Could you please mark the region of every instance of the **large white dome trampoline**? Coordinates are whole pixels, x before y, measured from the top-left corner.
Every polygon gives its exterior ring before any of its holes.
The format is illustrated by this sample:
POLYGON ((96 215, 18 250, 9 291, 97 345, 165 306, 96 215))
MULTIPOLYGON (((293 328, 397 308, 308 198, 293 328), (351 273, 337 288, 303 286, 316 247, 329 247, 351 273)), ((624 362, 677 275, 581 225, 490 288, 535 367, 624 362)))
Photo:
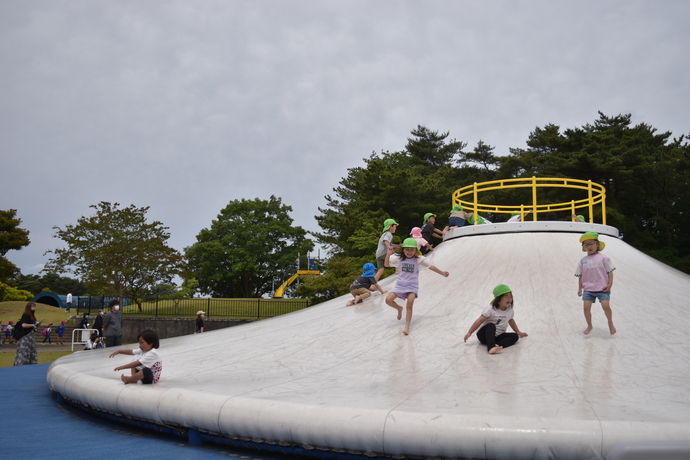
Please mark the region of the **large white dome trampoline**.
MULTIPOLYGON (((118 416, 173 427, 214 438, 285 447, 285 451, 314 450, 331 456, 442 457, 494 459, 558 458, 605 459, 615 445, 645 441, 690 441, 690 311, 688 307, 690 277, 650 258, 617 238, 617 230, 602 225, 543 222, 476 226, 455 230, 431 256, 433 264, 451 273, 449 279, 427 270, 422 274, 409 337, 402 334, 403 323, 378 293, 359 306, 345 308, 349 295, 288 315, 219 331, 162 340, 163 376, 158 385, 124 385, 113 368, 127 359, 123 355, 108 360, 110 350, 73 353, 53 363, 47 377, 51 389, 73 403, 118 416), (616 268, 611 303, 618 334, 610 336, 600 304, 593 305, 594 331, 587 337, 574 269, 582 255, 578 235, 587 230, 599 231, 616 268), (514 290, 516 324, 530 336, 494 356, 473 337, 465 344, 462 337, 490 299, 494 285, 505 282, 514 290)), ((388 291, 395 284, 395 275, 380 283, 388 291)))

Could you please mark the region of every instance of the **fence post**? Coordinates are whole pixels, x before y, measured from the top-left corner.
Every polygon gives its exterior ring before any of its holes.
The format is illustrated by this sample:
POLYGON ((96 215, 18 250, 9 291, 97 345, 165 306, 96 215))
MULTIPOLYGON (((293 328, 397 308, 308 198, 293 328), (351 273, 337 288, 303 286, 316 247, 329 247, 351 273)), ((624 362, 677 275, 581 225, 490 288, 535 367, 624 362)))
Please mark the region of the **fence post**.
POLYGON ((161 296, 157 296, 156 298, 155 311, 155 318, 158 318, 159 298, 161 296))
POLYGON ((257 301, 257 320, 260 320, 260 312, 261 298, 258 298, 257 301))

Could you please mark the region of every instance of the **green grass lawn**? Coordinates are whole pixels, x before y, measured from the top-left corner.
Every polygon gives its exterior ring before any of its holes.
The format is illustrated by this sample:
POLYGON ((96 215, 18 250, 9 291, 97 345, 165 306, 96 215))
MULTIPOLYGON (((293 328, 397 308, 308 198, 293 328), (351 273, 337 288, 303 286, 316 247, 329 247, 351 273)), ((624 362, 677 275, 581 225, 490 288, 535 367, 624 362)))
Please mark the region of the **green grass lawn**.
MULTIPOLYGON (((195 317, 198 310, 206 311, 206 318, 215 318, 228 317, 242 319, 266 318, 276 316, 305 308, 307 303, 302 299, 182 299, 178 300, 164 300, 143 303, 141 312, 136 305, 129 305, 123 308, 124 316, 159 317, 195 317)), ((76 326, 79 321, 75 308, 68 314, 64 309, 37 303, 35 315, 37 320, 44 326, 51 322, 56 326, 64 319, 72 326, 76 326), (76 318, 70 320, 70 314, 76 318)), ((27 301, 13 301, 11 302, 0 302, 0 319, 3 325, 12 320, 16 324, 23 314, 27 301)), ((51 363, 60 357, 72 353, 68 351, 43 351, 39 346, 38 351, 38 363, 51 363)), ((2 352, 7 347, 0 347, 0 367, 13 366, 15 354, 13 349, 2 352)), ((97 311, 92 310, 91 314, 95 315, 97 311)))
MULTIPOLYGON (((51 363, 63 356, 69 355, 73 352, 70 351, 49 351, 45 352, 39 349, 38 352, 38 364, 51 363)), ((0 368, 7 367, 11 367, 14 365, 15 353, 11 352, 0 352, 0 368)))

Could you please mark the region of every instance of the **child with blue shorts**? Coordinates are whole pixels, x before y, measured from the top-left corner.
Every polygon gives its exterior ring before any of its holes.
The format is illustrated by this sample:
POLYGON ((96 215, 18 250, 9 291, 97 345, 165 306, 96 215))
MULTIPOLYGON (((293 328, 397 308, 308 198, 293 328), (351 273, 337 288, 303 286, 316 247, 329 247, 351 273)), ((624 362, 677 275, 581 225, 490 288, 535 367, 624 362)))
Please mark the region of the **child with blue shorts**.
POLYGON ((582 244, 582 251, 587 252, 586 256, 581 259, 577 266, 575 275, 578 279, 578 296, 582 297, 584 304, 584 313, 587 324, 587 328, 583 331, 586 336, 593 330, 591 311, 592 303, 598 298, 607 319, 611 336, 617 332, 612 320, 612 311, 610 307, 610 293, 613 282, 613 273, 615 269, 609 257, 599 252, 605 248, 605 243, 598 241, 599 235, 595 232, 586 232, 578 239, 582 244))

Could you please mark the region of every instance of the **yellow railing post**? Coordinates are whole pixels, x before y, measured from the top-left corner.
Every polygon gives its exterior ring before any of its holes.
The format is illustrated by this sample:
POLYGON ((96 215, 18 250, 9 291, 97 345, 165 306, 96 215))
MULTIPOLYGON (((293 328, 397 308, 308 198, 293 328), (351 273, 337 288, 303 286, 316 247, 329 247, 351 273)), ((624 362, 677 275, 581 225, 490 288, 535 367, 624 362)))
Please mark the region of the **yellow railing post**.
POLYGON ((474 225, 478 225, 478 213, 477 209, 478 199, 477 184, 478 183, 474 182, 473 204, 474 220, 474 225))
POLYGON ((592 182, 593 181, 589 180, 587 181, 588 185, 588 203, 589 211, 590 223, 593 223, 593 218, 594 214, 593 214, 592 193, 592 182))
POLYGON ((532 205, 533 213, 533 220, 536 221, 538 220, 537 215, 537 205, 538 207, 537 198, 537 180, 535 176, 532 176, 532 191, 533 207, 532 205))
POLYGON ((602 224, 605 225, 606 225, 606 208, 605 201, 606 195, 605 191, 603 192, 602 193, 601 203, 602 211, 602 224))
MULTIPOLYGON (((574 216, 576 215, 575 210, 575 202, 573 199, 571 202, 571 215, 574 216)), ((571 217, 571 220, 574 222, 580 219, 578 219, 575 217, 571 217)))

